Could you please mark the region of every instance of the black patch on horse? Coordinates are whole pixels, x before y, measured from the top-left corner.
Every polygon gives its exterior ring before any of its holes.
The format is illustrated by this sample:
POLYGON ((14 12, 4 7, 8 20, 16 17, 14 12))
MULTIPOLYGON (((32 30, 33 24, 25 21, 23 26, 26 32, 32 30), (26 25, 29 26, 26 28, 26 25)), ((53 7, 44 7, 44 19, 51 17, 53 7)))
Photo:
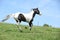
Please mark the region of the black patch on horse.
POLYGON ((21 21, 26 21, 26 19, 23 14, 19 14, 18 19, 21 23, 21 21))
POLYGON ((32 27, 32 22, 36 14, 40 12, 39 11, 38 8, 32 10, 34 11, 32 18, 29 23, 30 27, 32 27))
POLYGON ((35 15, 40 13, 38 9, 39 8, 36 8, 32 10, 34 11, 33 16, 30 22, 31 24, 33 20, 35 16, 35 15))
MULTIPOLYGON (((33 24, 32 23, 32 22, 36 14, 34 11, 33 16, 29 23, 29 25, 31 28, 33 24)), ((31 29, 30 28, 30 30, 31 30, 31 29)))

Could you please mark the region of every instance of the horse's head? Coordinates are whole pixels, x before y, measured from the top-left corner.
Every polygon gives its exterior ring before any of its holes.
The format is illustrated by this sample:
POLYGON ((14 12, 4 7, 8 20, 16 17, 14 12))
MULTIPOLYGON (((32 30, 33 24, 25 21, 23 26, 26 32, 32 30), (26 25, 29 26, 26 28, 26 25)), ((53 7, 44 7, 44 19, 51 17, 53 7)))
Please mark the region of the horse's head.
POLYGON ((33 9, 34 13, 35 13, 39 15, 41 15, 41 13, 38 8, 35 8, 33 9))

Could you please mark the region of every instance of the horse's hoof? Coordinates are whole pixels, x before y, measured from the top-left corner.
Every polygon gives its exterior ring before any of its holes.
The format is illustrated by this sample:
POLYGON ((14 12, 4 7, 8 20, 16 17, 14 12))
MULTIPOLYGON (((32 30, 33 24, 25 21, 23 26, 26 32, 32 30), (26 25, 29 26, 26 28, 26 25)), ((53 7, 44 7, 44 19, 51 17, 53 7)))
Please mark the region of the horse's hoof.
POLYGON ((21 29, 20 32, 23 32, 21 29))
POLYGON ((27 27, 24 28, 27 29, 27 27))
POLYGON ((31 32, 31 29, 30 30, 31 32))
POLYGON ((19 31, 22 32, 24 31, 19 31))
POLYGON ((21 28, 20 30, 19 28, 19 32, 22 32, 21 28))

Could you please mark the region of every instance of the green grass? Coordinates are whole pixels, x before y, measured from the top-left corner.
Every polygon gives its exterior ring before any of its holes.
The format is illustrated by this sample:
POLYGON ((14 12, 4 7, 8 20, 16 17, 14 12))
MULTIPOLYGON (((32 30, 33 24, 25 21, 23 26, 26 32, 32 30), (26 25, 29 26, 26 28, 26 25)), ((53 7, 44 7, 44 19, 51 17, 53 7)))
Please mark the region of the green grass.
POLYGON ((32 30, 30 32, 28 25, 26 30, 25 28, 25 25, 20 25, 21 28, 22 26, 23 32, 19 32, 19 31, 16 26, 17 25, 5 23, 0 23, 0 40, 60 40, 60 28, 56 28, 48 27, 43 27, 33 26, 32 30))

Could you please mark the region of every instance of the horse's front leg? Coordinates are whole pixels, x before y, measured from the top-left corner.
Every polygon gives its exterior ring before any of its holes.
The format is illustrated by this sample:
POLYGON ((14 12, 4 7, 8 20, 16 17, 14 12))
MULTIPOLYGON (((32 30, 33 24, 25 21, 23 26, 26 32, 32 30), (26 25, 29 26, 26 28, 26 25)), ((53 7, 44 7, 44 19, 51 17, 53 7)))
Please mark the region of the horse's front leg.
POLYGON ((29 24, 30 27, 28 28, 31 30, 33 25, 31 21, 29 24))

